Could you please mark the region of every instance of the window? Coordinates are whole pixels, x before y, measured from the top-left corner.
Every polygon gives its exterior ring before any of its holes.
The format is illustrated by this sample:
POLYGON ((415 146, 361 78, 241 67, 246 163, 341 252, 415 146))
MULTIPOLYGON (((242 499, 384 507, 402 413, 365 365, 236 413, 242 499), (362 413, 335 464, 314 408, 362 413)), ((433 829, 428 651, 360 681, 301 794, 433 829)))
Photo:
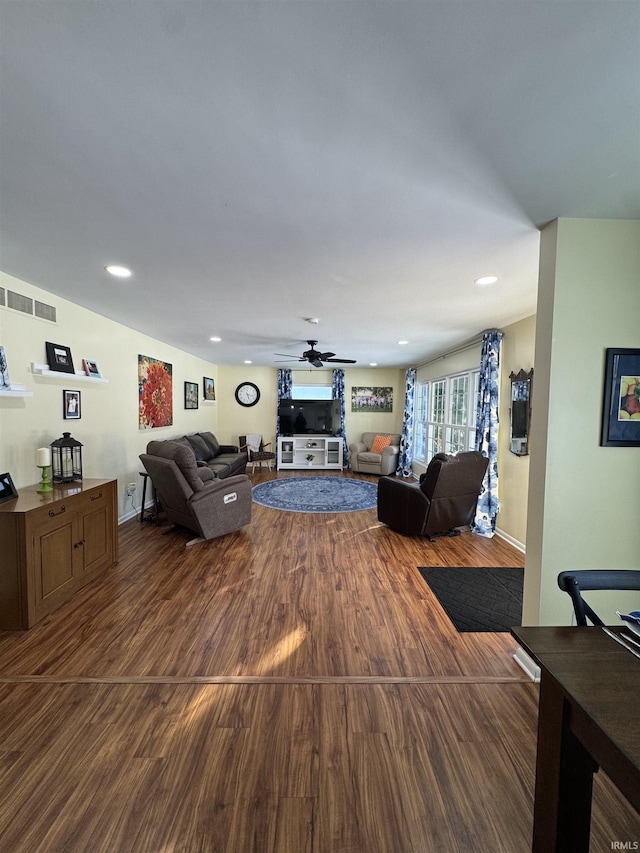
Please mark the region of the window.
POLYGON ((414 459, 426 463, 437 453, 442 452, 453 454, 461 451, 475 449, 475 418, 479 381, 479 370, 444 376, 440 379, 417 383, 414 417, 414 459))
POLYGON ((294 383, 292 387, 292 399, 323 400, 333 400, 332 386, 312 385, 299 385, 294 383))

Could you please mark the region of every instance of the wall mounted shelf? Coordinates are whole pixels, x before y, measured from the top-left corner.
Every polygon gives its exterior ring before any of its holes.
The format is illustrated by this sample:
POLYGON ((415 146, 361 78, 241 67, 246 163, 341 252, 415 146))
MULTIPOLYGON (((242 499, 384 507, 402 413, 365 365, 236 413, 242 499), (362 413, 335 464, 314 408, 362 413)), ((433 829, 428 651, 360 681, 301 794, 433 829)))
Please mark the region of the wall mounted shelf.
POLYGON ((9 388, 0 390, 0 398, 5 397, 15 397, 24 398, 33 396, 33 392, 26 390, 26 386, 17 384, 12 384, 9 388))
POLYGON ((76 371, 73 374, 60 371, 53 371, 45 364, 32 363, 32 372, 37 375, 48 377, 52 377, 69 381, 84 381, 92 383, 108 383, 107 379, 88 376, 82 371, 76 371))

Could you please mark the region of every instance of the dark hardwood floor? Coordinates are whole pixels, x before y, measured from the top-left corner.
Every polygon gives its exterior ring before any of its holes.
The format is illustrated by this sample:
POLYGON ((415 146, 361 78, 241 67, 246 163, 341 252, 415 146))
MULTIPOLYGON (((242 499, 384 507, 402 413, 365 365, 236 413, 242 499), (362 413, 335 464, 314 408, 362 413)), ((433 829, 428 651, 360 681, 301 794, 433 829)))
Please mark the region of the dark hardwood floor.
MULTIPOLYGON (((341 514, 280 513, 254 504, 252 525, 225 537, 188 548, 190 533, 129 521, 120 528, 120 564, 28 632, 0 633, 0 853, 89 853, 251 853, 458 853, 524 853, 530 848, 538 691, 514 661, 515 644, 508 634, 457 634, 420 575, 417 566, 523 566, 523 556, 497 537, 489 541, 468 533, 434 542, 399 535, 378 523, 375 510, 341 514)), ((638 818, 602 773, 597 775, 594 801, 592 851, 610 850, 613 841, 640 841, 638 818)), ((255 484, 276 474, 255 473, 255 484)))

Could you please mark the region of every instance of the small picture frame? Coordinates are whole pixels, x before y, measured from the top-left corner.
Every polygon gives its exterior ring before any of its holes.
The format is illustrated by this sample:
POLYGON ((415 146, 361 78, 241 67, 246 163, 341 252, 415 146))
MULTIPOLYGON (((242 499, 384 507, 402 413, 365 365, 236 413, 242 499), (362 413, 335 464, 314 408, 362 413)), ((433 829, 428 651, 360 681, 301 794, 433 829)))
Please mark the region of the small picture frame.
POLYGON ((11 383, 10 383, 8 367, 5 350, 3 346, 0 346, 0 390, 6 390, 11 388, 11 383))
POLYGON ((199 387, 198 383, 185 381, 184 384, 184 409, 198 409, 199 403, 198 397, 199 387))
POLYGON ((18 497, 18 493, 12 480, 10 473, 7 472, 0 475, 0 503, 3 503, 7 501, 12 500, 18 497))
POLYGON ((95 361, 87 359, 83 359, 82 363, 85 374, 89 377, 99 379, 97 378, 101 378, 101 374, 95 361))
POLYGON ((69 390, 63 390, 63 419, 81 419, 81 394, 79 391, 69 390))
POLYGON ((640 349, 630 348, 607 348, 606 355, 601 437, 600 445, 614 447, 640 447, 640 349))
POLYGON ((50 370, 55 371, 74 374, 75 372, 70 347, 49 342, 46 342, 47 361, 50 370))
POLYGON ((209 377, 203 377, 203 401, 215 401, 215 386, 214 379, 209 377))

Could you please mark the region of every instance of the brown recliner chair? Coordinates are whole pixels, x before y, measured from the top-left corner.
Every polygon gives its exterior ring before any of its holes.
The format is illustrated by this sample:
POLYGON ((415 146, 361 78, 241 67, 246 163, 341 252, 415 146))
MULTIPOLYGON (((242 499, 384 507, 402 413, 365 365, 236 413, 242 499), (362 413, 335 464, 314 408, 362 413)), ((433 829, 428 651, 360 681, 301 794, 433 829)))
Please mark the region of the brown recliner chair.
POLYGON ((436 534, 456 535, 455 528, 469 524, 474 518, 477 500, 489 461, 480 452, 471 451, 450 455, 439 453, 433 457, 419 483, 410 483, 394 477, 383 477, 379 480, 377 503, 379 521, 404 534, 432 537, 436 534))
POLYGON ((151 479, 169 521, 194 531, 203 539, 211 539, 239 529, 250 522, 252 506, 251 480, 244 474, 231 476, 221 480, 216 478, 210 468, 198 467, 193 451, 183 443, 171 441, 155 441, 149 443, 146 454, 141 454, 140 458, 151 479))

